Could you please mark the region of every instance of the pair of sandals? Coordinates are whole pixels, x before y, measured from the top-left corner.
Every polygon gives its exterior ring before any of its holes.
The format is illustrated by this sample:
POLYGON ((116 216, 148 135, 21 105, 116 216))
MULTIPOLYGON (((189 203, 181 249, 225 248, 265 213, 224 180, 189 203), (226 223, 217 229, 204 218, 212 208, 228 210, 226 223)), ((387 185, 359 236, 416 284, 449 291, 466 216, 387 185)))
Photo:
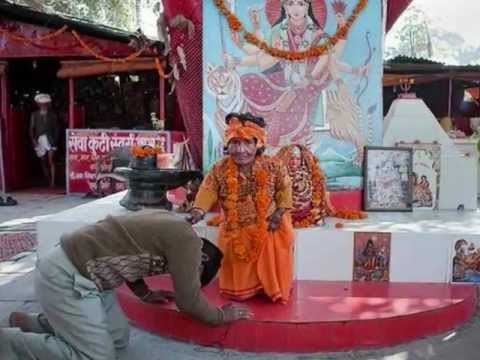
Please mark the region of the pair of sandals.
POLYGON ((14 199, 10 196, 7 196, 7 197, 4 201, 3 197, 0 196, 0 206, 14 206, 18 204, 18 201, 14 199))

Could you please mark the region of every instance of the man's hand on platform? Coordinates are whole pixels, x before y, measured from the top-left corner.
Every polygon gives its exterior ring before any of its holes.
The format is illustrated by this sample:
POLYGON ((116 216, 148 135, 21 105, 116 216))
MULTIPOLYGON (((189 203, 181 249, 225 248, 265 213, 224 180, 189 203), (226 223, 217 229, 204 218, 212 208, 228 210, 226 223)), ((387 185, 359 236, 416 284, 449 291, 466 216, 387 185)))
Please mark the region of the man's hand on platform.
POLYGON ((250 319, 253 315, 249 309, 249 308, 243 305, 239 305, 230 303, 222 306, 221 309, 223 311, 224 317, 224 323, 228 323, 239 320, 246 319, 250 319))
POLYGON ((188 216, 187 215, 186 220, 192 224, 196 224, 197 223, 203 219, 205 215, 205 212, 201 209, 197 208, 193 208, 190 212, 188 216))
POLYGON ((149 290, 149 291, 146 295, 141 298, 141 300, 148 303, 157 304, 165 304, 175 299, 175 295, 173 292, 166 290, 154 290, 156 291, 149 290))

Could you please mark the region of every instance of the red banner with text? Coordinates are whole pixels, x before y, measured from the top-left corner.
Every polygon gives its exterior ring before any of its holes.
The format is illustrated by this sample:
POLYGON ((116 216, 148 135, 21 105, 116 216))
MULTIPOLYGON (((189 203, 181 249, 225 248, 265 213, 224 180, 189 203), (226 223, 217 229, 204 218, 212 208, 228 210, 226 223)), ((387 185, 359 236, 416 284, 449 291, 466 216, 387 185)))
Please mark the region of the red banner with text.
MULTIPOLYGON (((132 146, 141 146, 145 145, 156 146, 164 146, 166 152, 173 153, 173 144, 184 141, 184 132, 160 131, 113 130, 69 129, 67 131, 67 159, 67 169, 66 173, 67 179, 67 193, 86 193, 90 192, 94 193, 98 192, 97 181, 102 175, 111 173, 112 169, 112 155, 118 152, 120 148, 128 149, 132 146)), ((126 185, 119 183, 117 188, 109 191, 112 192, 123 190, 126 185)), ((109 182, 108 186, 112 186, 109 182)))

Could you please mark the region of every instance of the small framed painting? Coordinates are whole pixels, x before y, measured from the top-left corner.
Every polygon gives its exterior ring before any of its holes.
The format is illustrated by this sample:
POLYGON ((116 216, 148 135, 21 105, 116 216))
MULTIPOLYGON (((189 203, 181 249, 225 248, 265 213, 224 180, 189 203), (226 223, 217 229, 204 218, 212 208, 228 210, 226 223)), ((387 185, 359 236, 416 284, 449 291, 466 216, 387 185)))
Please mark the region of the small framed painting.
POLYGON ((367 211, 412 211, 412 189, 411 185, 412 169, 412 149, 407 148, 385 147, 371 147, 367 146, 365 149, 364 168, 364 209, 367 211))
POLYGON ((476 237, 471 239, 461 238, 456 239, 453 243, 453 249, 451 261, 451 267, 452 271, 451 282, 456 283, 473 283, 480 284, 480 238, 476 237))
POLYGON ((412 185, 412 205, 414 209, 426 209, 432 210, 438 208, 439 187, 440 177, 441 145, 437 143, 419 143, 421 142, 410 143, 400 142, 396 146, 407 148, 411 148, 413 152, 413 165, 411 187, 412 185))
POLYGON ((389 281, 390 265, 391 233, 367 232, 355 232, 354 237, 354 248, 353 281, 389 281))

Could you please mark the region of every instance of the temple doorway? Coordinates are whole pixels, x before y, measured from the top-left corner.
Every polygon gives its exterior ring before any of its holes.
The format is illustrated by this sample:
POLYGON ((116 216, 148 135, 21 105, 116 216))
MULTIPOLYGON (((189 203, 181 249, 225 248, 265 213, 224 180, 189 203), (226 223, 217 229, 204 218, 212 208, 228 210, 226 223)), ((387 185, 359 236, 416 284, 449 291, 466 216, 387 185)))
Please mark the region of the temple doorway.
POLYGON ((10 60, 8 65, 10 114, 5 125, 6 137, 4 146, 6 187, 9 191, 33 188, 48 187, 48 180, 42 170, 42 161, 36 154, 29 134, 30 118, 32 113, 38 109, 33 98, 39 93, 47 93, 52 97, 51 109, 57 118, 57 150, 55 154, 55 166, 56 170, 55 179, 56 190, 65 188, 65 129, 67 125, 68 111, 67 90, 66 81, 57 78, 56 74, 60 66, 58 59, 54 58, 34 58, 30 59, 20 59, 10 60))

